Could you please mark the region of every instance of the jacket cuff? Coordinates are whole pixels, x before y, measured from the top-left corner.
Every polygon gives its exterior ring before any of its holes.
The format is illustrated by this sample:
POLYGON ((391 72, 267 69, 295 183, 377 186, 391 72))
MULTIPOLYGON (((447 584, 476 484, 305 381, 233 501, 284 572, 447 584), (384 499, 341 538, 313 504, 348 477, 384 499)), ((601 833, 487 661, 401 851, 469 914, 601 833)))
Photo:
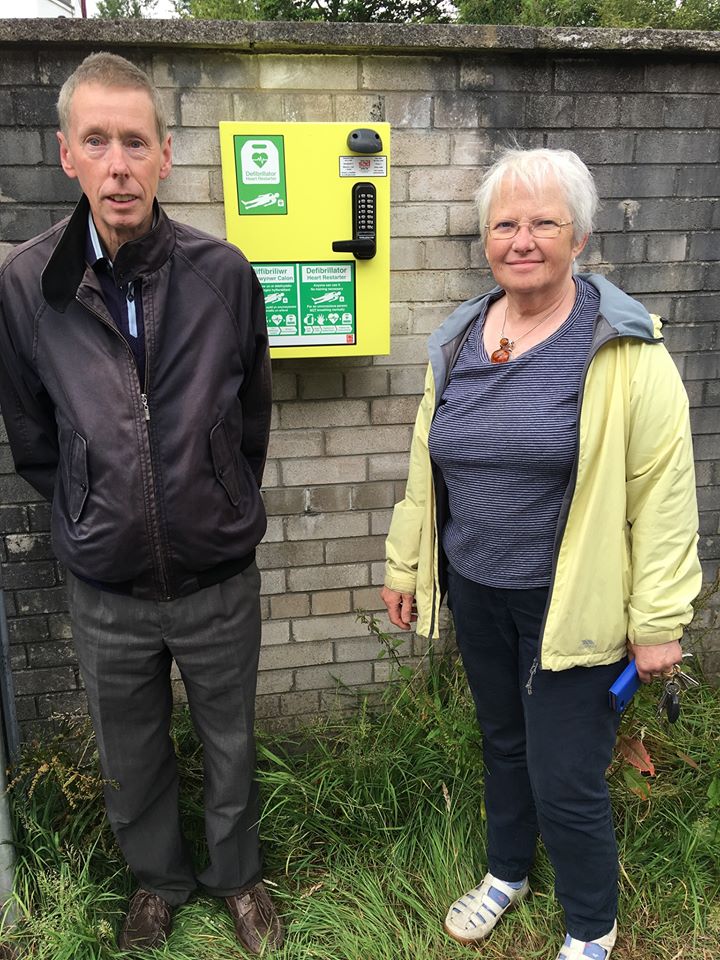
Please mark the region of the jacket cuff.
POLYGON ((639 646, 648 646, 669 643, 677 640, 681 640, 683 636, 683 628, 680 626, 674 629, 650 633, 643 633, 630 629, 628 632, 628 640, 632 643, 639 646))
POLYGON ((416 581, 395 577, 386 573, 384 581, 384 586, 392 590, 402 593, 415 595, 416 587, 416 581))

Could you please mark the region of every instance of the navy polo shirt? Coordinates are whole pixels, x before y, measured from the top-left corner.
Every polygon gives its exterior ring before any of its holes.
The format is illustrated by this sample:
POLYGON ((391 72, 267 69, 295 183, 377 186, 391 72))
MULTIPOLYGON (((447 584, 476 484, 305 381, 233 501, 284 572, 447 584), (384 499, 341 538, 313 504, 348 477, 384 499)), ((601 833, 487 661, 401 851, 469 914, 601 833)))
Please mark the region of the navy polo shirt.
POLYGON ((91 213, 88 213, 88 232, 86 246, 86 256, 100 283, 104 302, 116 326, 129 345, 135 359, 142 392, 146 392, 145 387, 145 340, 141 288, 143 281, 139 278, 127 285, 118 285, 115 281, 112 262, 105 252, 95 226, 91 213))

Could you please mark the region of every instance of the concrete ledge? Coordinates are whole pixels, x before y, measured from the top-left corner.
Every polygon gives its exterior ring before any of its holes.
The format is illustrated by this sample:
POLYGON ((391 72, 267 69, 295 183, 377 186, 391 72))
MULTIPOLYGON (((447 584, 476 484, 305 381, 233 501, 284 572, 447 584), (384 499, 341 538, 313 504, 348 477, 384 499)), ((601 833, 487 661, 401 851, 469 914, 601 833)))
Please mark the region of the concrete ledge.
POLYGON ((720 32, 573 28, 545 28, 481 25, 410 25, 346 23, 172 20, 139 20, 107 21, 92 19, 0 19, 0 43, 39 46, 46 44, 75 44, 99 48, 105 45, 112 48, 162 45, 167 48, 221 48, 259 52, 337 53, 356 52, 419 54, 530 51, 555 51, 573 55, 601 51, 656 52, 707 55, 717 55, 720 50, 720 32))

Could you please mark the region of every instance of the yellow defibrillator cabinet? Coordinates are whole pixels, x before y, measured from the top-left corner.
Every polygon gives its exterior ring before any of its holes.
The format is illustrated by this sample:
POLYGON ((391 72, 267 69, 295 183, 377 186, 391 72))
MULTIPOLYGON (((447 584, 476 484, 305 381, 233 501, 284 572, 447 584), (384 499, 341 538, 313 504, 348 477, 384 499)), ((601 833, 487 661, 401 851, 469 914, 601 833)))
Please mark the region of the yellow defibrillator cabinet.
POLYGON ((227 237, 251 260, 264 291, 271 353, 274 358, 377 355, 389 353, 390 132, 388 124, 221 122, 220 137, 227 237))

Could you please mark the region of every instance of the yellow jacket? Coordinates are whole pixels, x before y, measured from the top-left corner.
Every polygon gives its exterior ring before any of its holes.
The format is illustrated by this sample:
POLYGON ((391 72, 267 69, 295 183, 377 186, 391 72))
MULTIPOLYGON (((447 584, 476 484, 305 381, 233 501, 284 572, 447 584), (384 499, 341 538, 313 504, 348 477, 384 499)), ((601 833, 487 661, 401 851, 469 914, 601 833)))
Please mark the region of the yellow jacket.
MULTIPOLYGON (((701 587, 701 571, 697 553, 698 516, 687 396, 676 368, 662 341, 659 318, 650 316, 644 307, 599 275, 583 275, 600 293, 600 305, 578 405, 578 454, 558 522, 549 594, 540 641, 539 660, 542 669, 559 670, 614 662, 624 656, 627 638, 636 644, 657 644, 679 639, 692 617, 692 602, 701 587)), ((432 466, 427 448, 430 424, 454 362, 485 297, 479 297, 462 304, 428 340, 430 362, 414 431, 405 499, 396 504, 386 544, 386 587, 415 595, 418 611, 417 632, 436 639, 444 579, 438 533, 438 509, 444 498, 443 482, 432 466)))

